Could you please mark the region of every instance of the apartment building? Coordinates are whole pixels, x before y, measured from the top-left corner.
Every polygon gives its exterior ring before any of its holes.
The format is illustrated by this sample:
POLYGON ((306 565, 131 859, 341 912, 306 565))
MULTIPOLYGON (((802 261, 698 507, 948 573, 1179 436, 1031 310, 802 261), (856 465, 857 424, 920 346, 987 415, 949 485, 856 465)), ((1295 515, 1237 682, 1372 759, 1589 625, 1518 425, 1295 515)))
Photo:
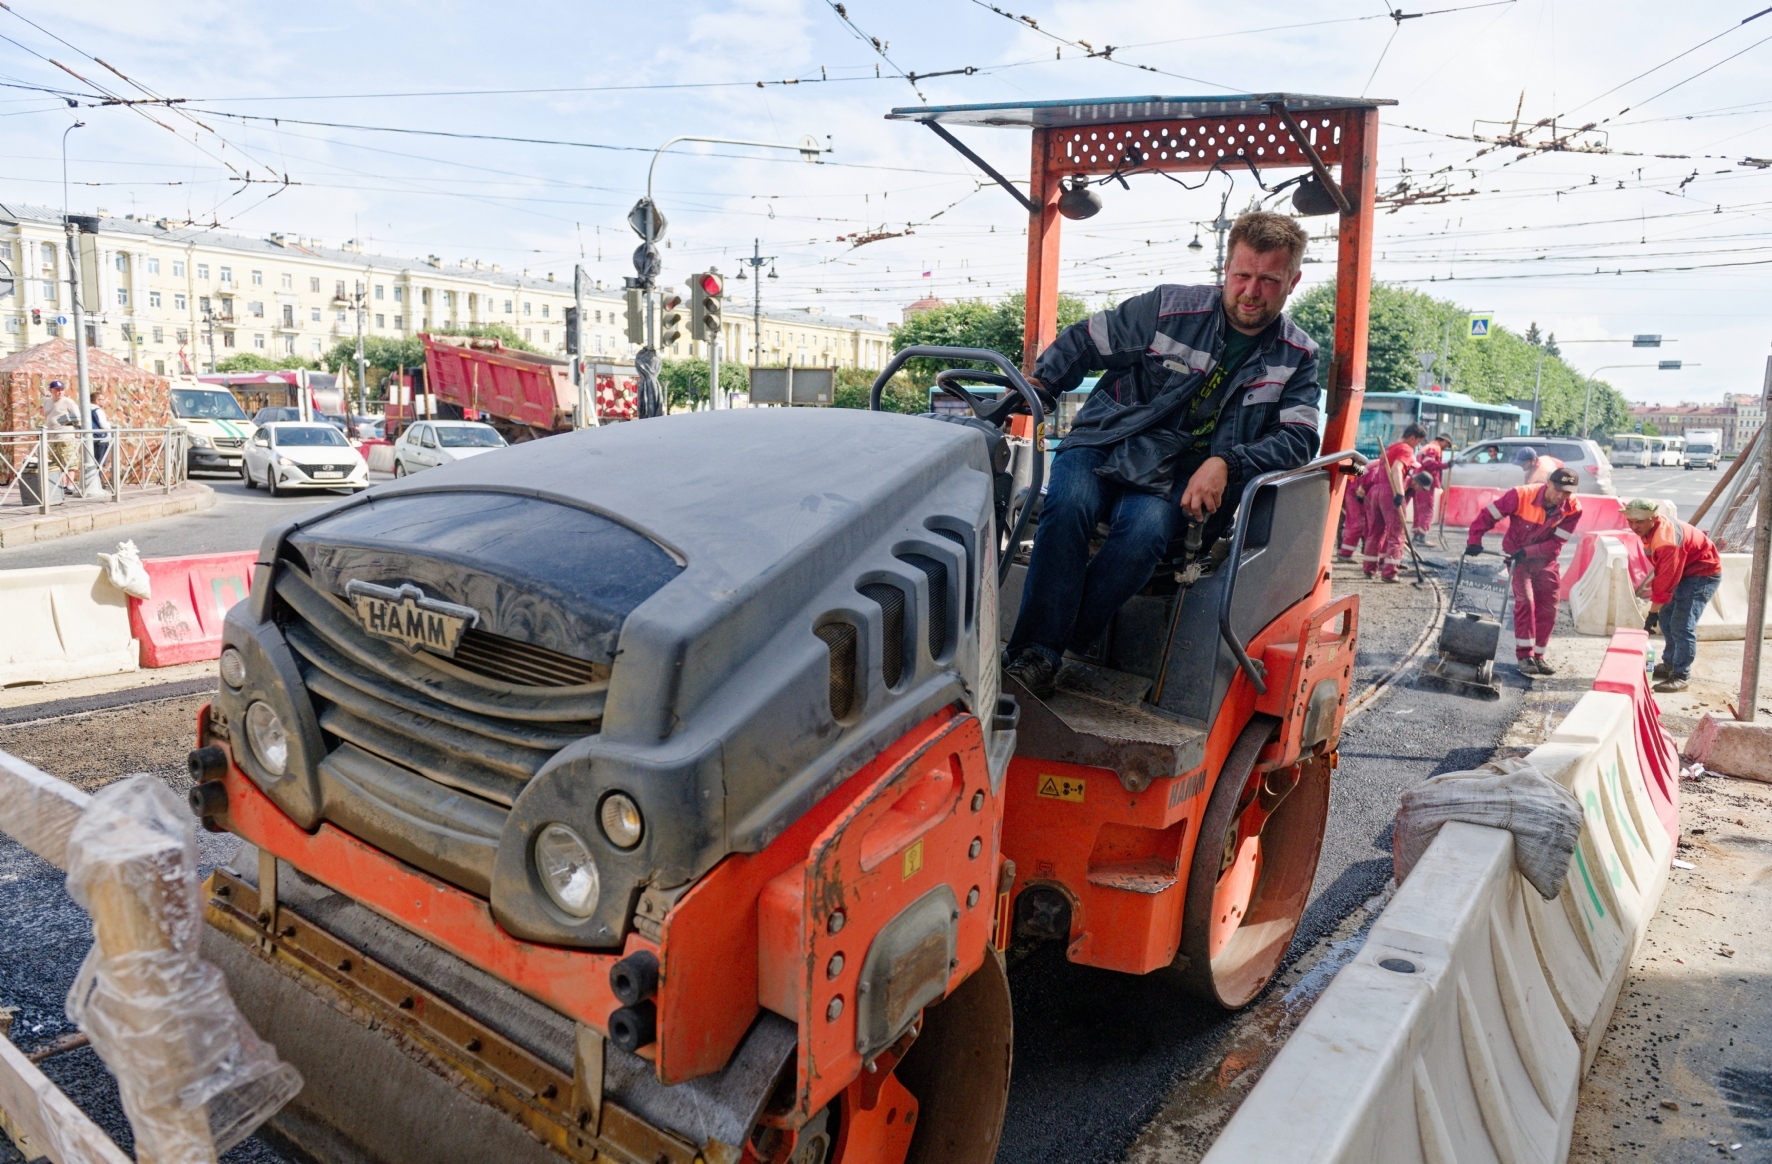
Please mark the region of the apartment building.
POLYGON ((1658 434, 1665 436, 1683 436, 1690 430, 1719 430, 1722 434, 1722 452, 1735 453, 1740 451, 1745 438, 1740 435, 1739 416, 1737 409, 1729 405, 1697 405, 1684 402, 1676 406, 1632 406, 1631 413, 1634 421, 1651 423, 1658 434))
POLYGON ((1764 424, 1766 417, 1763 396, 1758 393, 1725 393, 1724 398, 1725 405, 1734 409, 1736 414, 1735 433, 1735 444, 1724 451, 1737 452, 1744 450, 1748 443, 1764 424))
MULTIPOLYGON (((565 355, 565 309, 574 303, 571 273, 505 271, 500 265, 468 260, 450 264, 434 254, 423 261, 369 254, 354 240, 332 248, 315 239, 279 234, 256 238, 177 226, 164 219, 99 214, 97 232, 84 237, 82 292, 89 344, 161 375, 203 371, 235 354, 317 358, 356 333, 355 296, 362 290, 365 335, 403 338, 446 327, 503 324, 549 355, 565 355)), ((45 207, 0 202, 0 261, 14 274, 13 290, 0 296, 0 355, 69 332, 68 255, 61 211, 45 207)), ((890 329, 869 318, 833 316, 810 308, 762 314, 761 362, 766 365, 880 368, 890 355, 890 329)), ((619 289, 600 283, 586 301, 585 349, 590 357, 625 362, 636 350, 624 337, 624 301, 619 289)), ((729 298, 723 332, 727 359, 751 363, 756 333, 748 305, 729 298)), ((684 336, 664 356, 705 356, 705 348, 684 336)))

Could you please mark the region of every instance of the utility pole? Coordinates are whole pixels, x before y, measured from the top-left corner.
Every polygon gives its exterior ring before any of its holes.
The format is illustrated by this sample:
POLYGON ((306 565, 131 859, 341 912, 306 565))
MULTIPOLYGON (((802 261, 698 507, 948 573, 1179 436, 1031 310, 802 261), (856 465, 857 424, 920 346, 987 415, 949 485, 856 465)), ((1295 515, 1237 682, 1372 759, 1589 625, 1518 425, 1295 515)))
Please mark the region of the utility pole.
POLYGON ((214 336, 214 319, 212 307, 205 306, 203 312, 207 345, 209 352, 209 371, 213 374, 216 370, 216 362, 214 336))
POLYGON ((84 315, 80 289, 80 260, 79 229, 72 217, 66 217, 65 225, 69 257, 68 287, 75 338, 77 397, 80 414, 81 450, 79 471, 81 496, 89 496, 100 488, 92 441, 90 384, 84 315))
POLYGON ((574 273, 574 291, 577 322, 573 355, 573 376, 578 398, 578 428, 591 427, 597 424, 592 387, 585 359, 585 337, 588 331, 585 301, 585 284, 588 278, 581 265, 575 264, 574 273))
POLYGON ((1226 218, 1225 212, 1231 191, 1227 189, 1221 199, 1221 206, 1215 221, 1210 225, 1216 235, 1216 257, 1214 266, 1215 284, 1222 287, 1224 283, 1226 256, 1226 245, 1228 233, 1233 224, 1226 218))
POLYGON ((364 347, 364 334, 367 288, 362 280, 355 280, 354 285, 354 294, 356 338, 355 354, 357 371, 357 393, 360 413, 367 413, 367 402, 366 363, 364 347))
MULTIPOLYGON (((760 256, 760 239, 754 239, 753 257, 740 257, 739 262, 752 268, 757 285, 753 294, 753 367, 760 367, 761 340, 760 313, 761 282, 764 277, 761 270, 764 265, 773 263, 775 256, 760 256)), ((746 277, 742 266, 737 278, 743 281, 746 277)), ((772 266, 769 277, 776 277, 772 266)))

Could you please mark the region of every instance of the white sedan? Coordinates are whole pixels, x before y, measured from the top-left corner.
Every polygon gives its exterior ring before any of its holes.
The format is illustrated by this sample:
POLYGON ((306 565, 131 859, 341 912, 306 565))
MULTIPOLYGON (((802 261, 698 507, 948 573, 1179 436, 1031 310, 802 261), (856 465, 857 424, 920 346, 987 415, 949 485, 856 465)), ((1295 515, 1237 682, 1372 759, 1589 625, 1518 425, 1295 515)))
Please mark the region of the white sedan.
POLYGON ((325 422, 309 423, 291 421, 262 425, 246 445, 240 474, 249 489, 264 484, 274 497, 296 489, 347 489, 356 492, 368 487, 368 468, 364 458, 337 427, 325 422))
POLYGON ((507 442, 492 426, 480 422, 453 420, 433 420, 413 423, 404 430, 394 444, 394 474, 403 476, 505 447, 507 442))

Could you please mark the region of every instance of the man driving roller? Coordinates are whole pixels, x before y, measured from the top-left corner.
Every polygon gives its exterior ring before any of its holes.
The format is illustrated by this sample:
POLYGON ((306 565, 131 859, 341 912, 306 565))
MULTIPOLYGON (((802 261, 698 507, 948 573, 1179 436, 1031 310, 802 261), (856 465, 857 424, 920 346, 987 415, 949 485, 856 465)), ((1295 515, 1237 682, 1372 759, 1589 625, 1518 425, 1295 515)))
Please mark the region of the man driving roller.
POLYGON ((1031 380, 1048 394, 1062 394, 1096 371, 1104 374, 1079 412, 1052 465, 1015 627, 1007 649, 1008 673, 1037 697, 1052 693, 1065 649, 1085 650, 1100 636, 1119 607, 1147 584, 1172 539, 1190 522, 1202 523, 1207 544, 1226 527, 1248 482, 1261 473, 1303 465, 1318 451, 1320 437, 1318 347, 1281 309, 1300 278, 1307 234, 1291 217, 1254 211, 1239 218, 1230 232, 1224 287, 1163 285, 1066 329, 1038 358, 1031 380), (1110 527, 1106 540, 1091 559, 1089 542, 1101 521, 1110 527))

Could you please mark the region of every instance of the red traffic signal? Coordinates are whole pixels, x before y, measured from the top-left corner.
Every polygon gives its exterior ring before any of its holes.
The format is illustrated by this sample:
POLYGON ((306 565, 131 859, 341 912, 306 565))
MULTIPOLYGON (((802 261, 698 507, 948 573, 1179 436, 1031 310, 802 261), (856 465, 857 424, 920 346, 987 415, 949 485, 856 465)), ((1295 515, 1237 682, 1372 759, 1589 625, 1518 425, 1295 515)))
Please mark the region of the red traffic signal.
POLYGON ((712 272, 707 272, 698 276, 696 281, 701 292, 711 296, 720 296, 723 292, 723 282, 720 276, 712 272))

